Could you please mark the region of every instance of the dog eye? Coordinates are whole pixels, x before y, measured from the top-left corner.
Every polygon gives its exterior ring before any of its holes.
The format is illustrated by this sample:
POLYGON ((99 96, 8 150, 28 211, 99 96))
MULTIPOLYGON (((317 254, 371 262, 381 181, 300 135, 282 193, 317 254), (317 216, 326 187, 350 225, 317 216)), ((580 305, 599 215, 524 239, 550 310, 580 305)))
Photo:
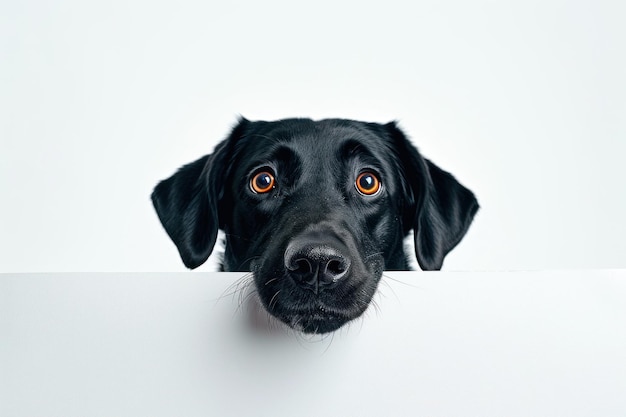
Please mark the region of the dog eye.
POLYGON ((376 194, 381 188, 381 183, 378 177, 374 173, 370 172, 362 172, 357 178, 355 184, 356 187, 359 192, 364 195, 369 196, 376 194))
POLYGON ((266 171, 262 171, 253 176, 250 182, 250 186, 252 190, 256 193, 266 193, 272 190, 275 186, 275 179, 272 173, 266 171))

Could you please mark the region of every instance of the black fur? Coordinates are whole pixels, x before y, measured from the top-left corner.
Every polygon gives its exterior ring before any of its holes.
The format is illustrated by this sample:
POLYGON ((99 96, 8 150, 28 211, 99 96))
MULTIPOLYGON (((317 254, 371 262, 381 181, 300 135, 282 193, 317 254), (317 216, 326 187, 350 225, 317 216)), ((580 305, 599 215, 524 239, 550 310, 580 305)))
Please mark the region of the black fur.
POLYGON ((403 240, 413 228, 415 239, 415 254, 420 267, 425 270, 439 270, 448 252, 454 248, 465 234, 478 208, 478 204, 472 192, 456 181, 454 177, 423 158, 394 122, 385 125, 338 119, 315 121, 307 119, 290 119, 273 122, 252 122, 242 118, 227 138, 217 145, 213 153, 183 167, 175 174, 157 185, 152 195, 154 206, 165 229, 176 245, 185 265, 194 269, 206 261, 213 249, 219 228, 225 232, 225 250, 222 269, 226 271, 251 271, 261 300, 268 312, 294 328, 311 333, 322 333, 335 330, 363 313, 369 304, 384 270, 407 270, 409 266, 403 247, 403 240), (373 195, 362 195, 355 186, 356 176, 365 171, 375 173, 382 183, 380 191, 373 195), (266 193, 256 193, 250 186, 251 178, 260 171, 270 172, 275 178, 275 187, 266 193))

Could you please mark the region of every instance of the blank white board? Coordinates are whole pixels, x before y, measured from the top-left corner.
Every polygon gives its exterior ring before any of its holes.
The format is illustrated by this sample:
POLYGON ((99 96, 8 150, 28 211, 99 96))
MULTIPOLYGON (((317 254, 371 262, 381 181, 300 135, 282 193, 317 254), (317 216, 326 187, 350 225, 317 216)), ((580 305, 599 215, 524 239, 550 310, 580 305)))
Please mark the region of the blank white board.
POLYGON ((282 330, 275 325, 254 327, 250 322, 267 323, 268 318, 241 301, 248 278, 236 273, 144 273, 0 274, 0 415, 5 416, 399 416, 622 416, 626 414, 626 270, 588 271, 502 272, 387 272, 374 302, 363 318, 327 337, 309 337, 282 330))

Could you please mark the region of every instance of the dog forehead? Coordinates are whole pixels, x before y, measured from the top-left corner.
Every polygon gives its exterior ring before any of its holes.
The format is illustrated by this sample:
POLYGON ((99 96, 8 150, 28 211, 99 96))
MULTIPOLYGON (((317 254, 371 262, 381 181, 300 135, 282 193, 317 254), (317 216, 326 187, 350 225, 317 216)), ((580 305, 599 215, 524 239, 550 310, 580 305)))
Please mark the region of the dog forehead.
POLYGON ((252 157, 270 157, 275 154, 277 149, 289 149, 293 154, 305 159, 309 158, 331 160, 333 155, 340 155, 344 152, 350 152, 357 145, 362 150, 369 150, 372 154, 385 149, 385 139, 369 128, 369 124, 363 122, 341 119, 327 119, 319 121, 315 121, 308 119, 287 119, 273 122, 254 122, 247 134, 240 152, 252 157))

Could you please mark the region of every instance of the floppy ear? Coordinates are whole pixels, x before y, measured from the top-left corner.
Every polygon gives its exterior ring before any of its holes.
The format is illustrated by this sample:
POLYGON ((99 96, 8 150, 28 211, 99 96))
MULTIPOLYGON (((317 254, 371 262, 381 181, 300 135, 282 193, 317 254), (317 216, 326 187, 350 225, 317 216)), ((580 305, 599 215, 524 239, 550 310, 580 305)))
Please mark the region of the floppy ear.
POLYGON ((417 150, 408 140, 404 134, 393 122, 385 126, 394 138, 407 185, 407 197, 403 217, 407 225, 413 225, 416 257, 420 266, 423 270, 440 270, 445 257, 460 241, 466 233, 479 207, 478 203, 473 193, 457 181, 452 175, 421 156, 417 150))
POLYGON ((414 227, 415 239, 415 249, 418 262, 423 270, 441 270, 444 258, 460 241, 466 233, 479 207, 478 203, 473 193, 457 181, 452 175, 426 160, 430 178, 422 204, 417 214, 414 227))
POLYGON ((202 265, 208 258, 212 251, 215 244, 220 223, 219 215, 220 209, 220 202, 224 193, 224 180, 228 168, 232 145, 240 135, 247 121, 243 117, 228 138, 217 145, 213 153, 184 166, 169 178, 162 181, 156 186, 151 196, 154 207, 162 224, 169 236, 176 245, 185 266, 192 269, 202 265))

